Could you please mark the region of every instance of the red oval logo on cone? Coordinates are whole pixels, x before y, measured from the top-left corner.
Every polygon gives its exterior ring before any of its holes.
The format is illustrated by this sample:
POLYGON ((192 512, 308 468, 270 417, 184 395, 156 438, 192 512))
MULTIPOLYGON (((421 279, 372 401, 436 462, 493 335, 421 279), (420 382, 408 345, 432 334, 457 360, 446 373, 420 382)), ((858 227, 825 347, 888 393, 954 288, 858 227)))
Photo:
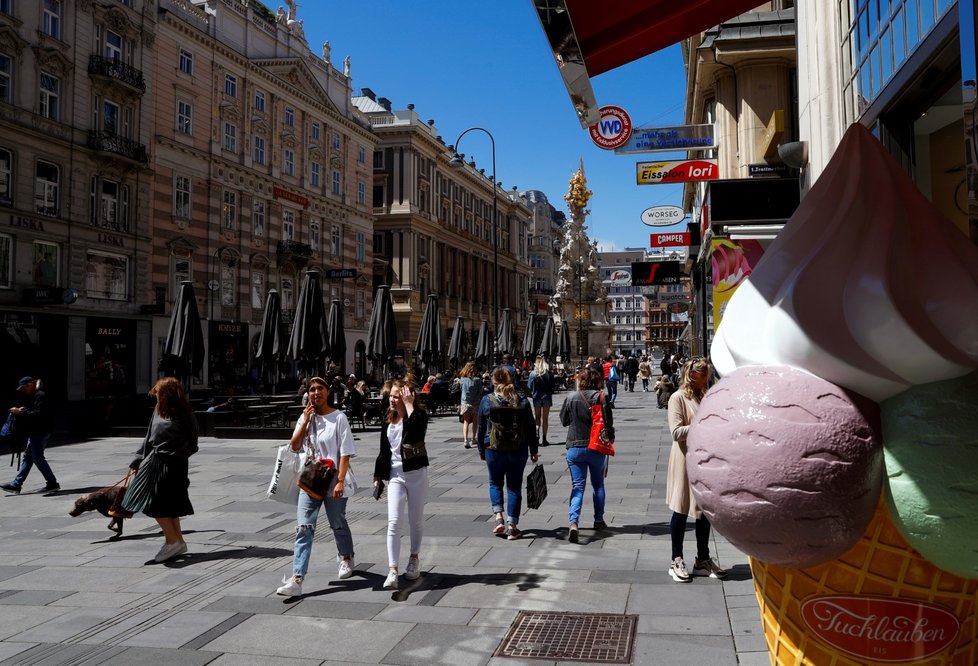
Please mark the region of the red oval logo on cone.
POLYGON ((845 653, 876 663, 911 663, 940 653, 954 643, 960 630, 960 622, 952 613, 942 607, 932 604, 881 597, 847 595, 813 596, 801 605, 802 618, 809 629, 825 642, 845 653))

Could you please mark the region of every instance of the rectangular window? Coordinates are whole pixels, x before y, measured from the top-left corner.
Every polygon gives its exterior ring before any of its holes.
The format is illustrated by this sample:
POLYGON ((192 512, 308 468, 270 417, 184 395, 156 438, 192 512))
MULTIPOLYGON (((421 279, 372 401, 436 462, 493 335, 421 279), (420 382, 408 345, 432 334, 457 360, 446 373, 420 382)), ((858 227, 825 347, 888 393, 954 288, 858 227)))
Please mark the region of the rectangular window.
POLYGON ((43 0, 43 13, 42 28, 44 33, 57 39, 61 39, 61 31, 62 3, 58 0, 43 0))
POLYGON ((99 298, 115 300, 126 300, 128 296, 128 257, 93 251, 88 251, 86 259, 86 295, 91 298, 99 298))
POLYGON ((290 241, 295 241, 295 211, 288 209, 283 209, 282 216, 282 225, 283 223, 282 236, 283 240, 290 241))
POLYGON ((295 123, 295 111, 291 108, 286 108, 284 117, 285 127, 294 127, 295 123))
POLYGON ((264 307, 266 293, 265 292, 265 280, 266 278, 264 269, 258 269, 252 268, 252 308, 255 310, 262 310, 264 307))
POLYGON ((223 146, 225 150, 233 153, 237 153, 236 146, 236 141, 237 127, 231 123, 225 122, 224 125, 224 142, 223 146))
POLYGON ((254 151, 253 160, 255 164, 261 165, 265 165, 265 138, 256 136, 254 139, 254 151))
POLYGON ((231 74, 226 74, 224 84, 224 94, 232 98, 236 97, 237 87, 237 80, 235 76, 231 74))
POLYGON ((373 158, 373 165, 374 169, 384 169, 384 152, 381 150, 375 150, 373 158))
POLYGON ((39 102, 39 112, 41 116, 55 120, 59 120, 60 79, 44 72, 41 72, 40 79, 39 102))
POLYGON ((266 206, 265 201, 256 199, 254 202, 252 222, 253 224, 253 236, 257 238, 264 237, 265 235, 265 214, 266 206))
POLYGON ((113 229, 119 229, 119 217, 120 189, 118 183, 104 179, 102 179, 100 192, 99 205, 99 222, 101 227, 113 229))
POLYGON ((12 205, 13 181, 13 154, 8 150, 0 148, 0 205, 12 205))
POLYGON ((221 300, 222 305, 229 306, 235 305, 236 299, 237 278, 236 271, 236 264, 232 261, 222 261, 220 268, 220 278, 221 300))
POLYGON ((0 235, 0 288, 8 288, 12 287, 13 281, 13 251, 14 247, 13 238, 7 235, 0 235))
POLYGON ((35 211, 41 214, 53 216, 58 216, 60 171, 59 166, 38 160, 35 172, 35 211))
POLYGON ((236 191, 225 190, 223 196, 223 207, 222 211, 223 229, 234 231, 237 227, 237 214, 236 191))
POLYGON ((104 55, 107 59, 119 62, 123 60, 123 39, 121 35, 111 31, 106 31, 104 55))
POLYGON ((293 150, 289 149, 284 149, 283 158, 284 174, 290 176, 295 176, 295 154, 293 150))
POLYGON ((357 186, 357 204, 365 205, 365 201, 366 185, 363 181, 358 181, 357 186))
POLYGON ((321 137, 321 130, 319 122, 313 121, 311 127, 311 137, 313 141, 319 141, 321 137))
POLYGON ((363 145, 359 145, 358 148, 357 162, 364 165, 366 158, 366 149, 363 145))
POLYGON ((188 75, 193 75, 193 54, 186 50, 181 48, 179 52, 179 70, 188 75))
POLYGON ((359 263, 365 263, 365 234, 362 232, 357 232, 356 237, 356 261, 359 263))
POLYGON ((12 59, 7 55, 0 53, 0 101, 9 103, 11 101, 12 83, 12 59))
POLYGON ((339 151, 341 148, 341 135, 337 132, 333 132, 332 146, 334 150, 339 151))
POLYGON ((332 173, 332 193, 338 196, 341 192, 341 179, 340 172, 334 170, 332 173))
POLYGON ((191 214, 191 181, 189 177, 179 175, 175 177, 174 190, 174 216, 182 218, 190 218, 191 214))
POLYGON ((319 187, 321 179, 321 165, 317 162, 311 162, 310 183, 313 187, 319 187))
POLYGON ((189 103, 182 101, 178 101, 177 118, 177 131, 189 135, 192 131, 192 108, 189 103))
POLYGON ((264 92, 260 91, 255 91, 255 110, 261 112, 265 112, 265 96, 264 92))
POLYGON ((12 15, 12 0, 0 0, 0 13, 8 15, 12 15))
POLYGON ((333 224, 331 228, 331 247, 333 256, 340 257, 342 252, 341 234, 340 225, 333 224))
POLYGON ((53 287, 59 285, 60 246, 56 244, 42 241, 34 241, 32 247, 32 285, 39 287, 53 287))
POLYGON ((318 220, 312 220, 310 224, 310 245, 313 251, 318 253, 321 245, 321 235, 320 224, 318 220))
POLYGON ((362 320, 365 316, 365 291, 362 289, 357 289, 355 295, 355 317, 362 320))
POLYGON ((109 134, 115 135, 120 133, 120 109, 118 105, 110 101, 103 101, 103 108, 102 129, 109 134))

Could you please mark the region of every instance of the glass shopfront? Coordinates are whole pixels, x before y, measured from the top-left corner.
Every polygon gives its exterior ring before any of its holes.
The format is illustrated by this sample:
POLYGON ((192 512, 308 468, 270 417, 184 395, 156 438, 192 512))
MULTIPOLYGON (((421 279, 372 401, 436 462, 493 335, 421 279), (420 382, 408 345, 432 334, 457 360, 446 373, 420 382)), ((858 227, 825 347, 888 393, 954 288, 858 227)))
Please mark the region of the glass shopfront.
POLYGON ((249 376, 249 325, 244 323, 228 321, 209 321, 208 385, 213 391, 222 395, 251 393, 251 382, 249 376))
POLYGON ((132 320, 91 317, 86 320, 85 354, 85 395, 90 414, 103 428, 130 422, 132 400, 135 394, 135 366, 136 322, 132 320))

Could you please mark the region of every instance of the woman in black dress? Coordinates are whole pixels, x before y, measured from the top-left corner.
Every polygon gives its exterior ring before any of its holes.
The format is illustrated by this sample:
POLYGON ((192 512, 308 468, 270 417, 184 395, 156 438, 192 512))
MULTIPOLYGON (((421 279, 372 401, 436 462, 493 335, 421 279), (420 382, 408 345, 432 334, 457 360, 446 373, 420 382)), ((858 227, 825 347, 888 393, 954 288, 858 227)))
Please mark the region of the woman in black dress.
POLYGON ((130 466, 132 470, 138 470, 142 462, 152 453, 163 466, 162 476, 151 493, 151 499, 143 512, 157 521, 164 533, 165 543, 153 560, 163 562, 187 553, 187 548, 181 529, 180 518, 194 513, 188 492, 189 484, 188 458, 198 451, 198 431, 196 421, 180 380, 168 377, 159 380, 150 391, 150 395, 156 397, 157 403, 147 435, 130 466))

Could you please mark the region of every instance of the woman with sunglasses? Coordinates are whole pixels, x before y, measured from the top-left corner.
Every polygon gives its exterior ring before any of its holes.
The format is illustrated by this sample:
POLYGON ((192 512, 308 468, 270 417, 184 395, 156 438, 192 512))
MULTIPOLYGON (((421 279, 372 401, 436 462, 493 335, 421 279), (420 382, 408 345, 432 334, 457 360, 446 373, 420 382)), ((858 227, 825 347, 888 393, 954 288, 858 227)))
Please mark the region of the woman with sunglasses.
POLYGON ((292 450, 299 452, 304 446, 312 449, 312 454, 331 461, 338 471, 324 498, 318 501, 300 488, 297 510, 297 528, 294 549, 293 574, 283 580, 283 585, 276 590, 276 594, 292 597, 301 595, 301 586, 308 567, 320 509, 324 507, 337 550, 339 563, 338 576, 342 580, 352 576, 354 564, 353 538, 346 517, 347 499, 356 492, 356 481, 349 462, 357 454, 350 426, 346 414, 330 405, 330 386, 322 377, 314 377, 309 380, 308 394, 309 400, 298 420, 291 441, 292 450))

